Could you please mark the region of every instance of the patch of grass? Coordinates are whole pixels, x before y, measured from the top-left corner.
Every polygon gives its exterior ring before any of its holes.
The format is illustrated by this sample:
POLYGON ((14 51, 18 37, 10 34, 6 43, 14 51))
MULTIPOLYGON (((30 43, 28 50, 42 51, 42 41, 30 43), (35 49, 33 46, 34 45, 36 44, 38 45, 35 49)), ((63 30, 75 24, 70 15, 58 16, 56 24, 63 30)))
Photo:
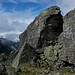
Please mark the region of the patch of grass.
POLYGON ((63 68, 62 71, 63 74, 70 72, 70 68, 63 68))
MULTIPOLYGON (((44 74, 47 70, 46 69, 42 67, 43 68, 37 68, 33 66, 35 65, 27 63, 25 64, 20 64, 18 68, 19 68, 23 71, 19 72, 17 72, 17 75, 43 75, 43 72, 44 74)), ((60 75, 75 75, 75 72, 73 73, 70 72, 70 68, 69 67, 67 68, 63 68, 60 70, 54 70, 50 71, 50 74, 55 75, 56 73, 60 73, 60 75)), ((6 67, 8 74, 11 70, 12 72, 16 71, 16 69, 10 66, 6 66, 6 67)))
POLYGON ((74 73, 70 72, 70 68, 63 68, 61 72, 62 74, 62 75, 66 74, 64 75, 75 75, 75 71, 74 73))
POLYGON ((40 75, 40 73, 44 72, 45 69, 43 68, 37 68, 33 66, 35 65, 31 64, 23 64, 19 65, 19 68, 22 69, 22 72, 18 74, 23 75, 40 75))

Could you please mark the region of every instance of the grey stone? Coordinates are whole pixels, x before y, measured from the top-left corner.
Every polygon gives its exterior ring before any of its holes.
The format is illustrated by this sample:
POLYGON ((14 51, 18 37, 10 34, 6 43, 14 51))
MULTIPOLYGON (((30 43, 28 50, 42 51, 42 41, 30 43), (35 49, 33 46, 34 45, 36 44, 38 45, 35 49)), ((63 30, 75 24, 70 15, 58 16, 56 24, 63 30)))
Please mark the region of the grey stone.
POLYGON ((62 32, 59 38, 59 43, 60 41, 62 46, 63 46, 60 52, 60 57, 59 55, 60 59, 61 59, 65 61, 69 61, 67 62, 75 64, 75 9, 73 10, 72 10, 66 14, 63 18, 64 23, 63 24, 63 34, 62 32))
POLYGON ((40 14, 40 15, 35 18, 35 19, 28 27, 20 36, 20 46, 21 48, 24 43, 25 42, 26 42, 31 46, 36 49, 37 48, 42 48, 43 46, 47 46, 51 44, 53 41, 57 40, 58 36, 59 36, 63 29, 62 25, 63 27, 63 21, 62 16, 60 12, 61 12, 59 7, 55 6, 51 6, 53 7, 47 9, 40 14))

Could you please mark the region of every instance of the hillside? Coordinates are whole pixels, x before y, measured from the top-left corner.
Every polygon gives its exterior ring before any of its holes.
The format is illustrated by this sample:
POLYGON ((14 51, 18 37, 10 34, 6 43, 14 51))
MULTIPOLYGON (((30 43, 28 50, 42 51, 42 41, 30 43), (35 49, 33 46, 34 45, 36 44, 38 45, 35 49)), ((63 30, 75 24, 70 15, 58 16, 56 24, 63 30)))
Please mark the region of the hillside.
POLYGON ((20 42, 15 42, 2 38, 0 38, 0 53, 3 53, 12 51, 18 49, 19 43, 20 42))

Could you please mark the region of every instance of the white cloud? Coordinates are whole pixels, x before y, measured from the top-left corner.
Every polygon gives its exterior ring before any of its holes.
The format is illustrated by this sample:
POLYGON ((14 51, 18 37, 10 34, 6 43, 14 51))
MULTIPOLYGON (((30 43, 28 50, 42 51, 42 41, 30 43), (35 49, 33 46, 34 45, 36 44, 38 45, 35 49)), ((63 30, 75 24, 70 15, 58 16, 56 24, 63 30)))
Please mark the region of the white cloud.
MULTIPOLYGON (((33 2, 34 3, 42 4, 42 5, 47 6, 48 5, 49 7, 52 5, 57 5, 57 6, 60 6, 61 9, 63 11, 64 14, 66 13, 72 9, 75 8, 75 0, 0 0, 0 2, 7 2, 8 1, 13 3, 20 3, 20 2, 26 3, 26 2, 33 2), (50 6, 49 6, 50 5, 50 6)), ((1 3, 0 6, 1 6, 1 3)))
POLYGON ((7 0, 12 3, 17 3, 16 0, 7 0))
POLYGON ((17 1, 24 2, 32 2, 37 3, 39 1, 35 0, 19 0, 17 1))
POLYGON ((1 37, 5 38, 9 40, 16 41, 20 39, 18 38, 19 36, 19 34, 23 33, 19 31, 11 31, 7 32, 9 31, 1 33, 0 32, 0 37, 1 37))
POLYGON ((17 3, 24 2, 22 3, 31 2, 41 4, 45 5, 43 4, 48 4, 52 1, 50 0, 0 0, 0 2, 6 2, 17 3))
MULTIPOLYGON (((52 1, 50 0, 21 0, 21 3, 22 2, 32 2, 40 4, 48 4, 52 1)), ((19 1, 20 1, 20 0, 17 0, 19 1)))
POLYGON ((65 14, 71 10, 75 8, 75 0, 56 0, 56 5, 60 6, 61 10, 62 10, 63 14, 65 14))
POLYGON ((29 24, 30 23, 31 23, 34 18, 33 14, 32 16, 32 11, 28 9, 29 10, 24 11, 23 14, 19 12, 16 11, 12 12, 0 12, 0 37, 2 37, 3 35, 3 37, 11 40, 15 40, 19 38, 18 37, 20 34, 21 33, 26 29, 29 24))

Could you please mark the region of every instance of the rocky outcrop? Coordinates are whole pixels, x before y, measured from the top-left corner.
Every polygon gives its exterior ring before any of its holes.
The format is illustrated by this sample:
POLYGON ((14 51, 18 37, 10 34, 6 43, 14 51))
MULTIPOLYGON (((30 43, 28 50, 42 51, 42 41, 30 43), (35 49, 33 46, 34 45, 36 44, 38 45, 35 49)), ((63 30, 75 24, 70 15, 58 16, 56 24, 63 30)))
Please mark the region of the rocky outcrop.
MULTIPOLYGON (((57 53, 58 55, 58 57, 60 61, 67 62, 70 64, 75 64, 75 9, 71 11, 66 14, 63 18, 63 31, 58 38, 58 39, 55 45, 54 46, 50 45, 51 46, 46 47, 44 53, 46 57, 51 59, 55 58, 54 61, 56 58, 57 53)), ((69 66, 66 62, 65 64, 68 66, 69 66)))
POLYGON ((59 37, 61 44, 63 47, 61 50, 60 55, 60 59, 67 61, 70 63, 74 63, 75 65, 75 9, 71 11, 66 14, 63 18, 64 21, 63 26, 63 33, 59 36, 62 36, 62 38, 59 37))
MULTIPOLYGON (((20 36, 20 45, 18 53, 17 52, 13 54, 15 54, 17 53, 17 54, 13 60, 12 62, 10 59, 11 64, 12 63, 11 65, 16 68, 17 68, 17 67, 20 63, 24 63, 31 62, 32 60, 32 59, 37 61, 38 58, 40 54, 44 54, 46 58, 46 47, 48 47, 48 49, 50 45, 52 48, 54 48, 53 47, 56 43, 58 40, 58 38, 60 34, 63 30, 63 21, 61 13, 60 8, 56 6, 52 6, 52 7, 47 9, 40 14, 40 15, 35 18, 35 19, 28 27, 20 36)), ((51 56, 50 54, 53 54, 54 50, 53 52, 53 49, 51 51, 51 48, 49 49, 51 52, 49 52, 49 55, 51 56)))
POLYGON ((34 48, 33 48, 28 44, 25 42, 24 44, 18 52, 12 63, 12 67, 13 67, 17 68, 19 64, 26 63, 30 61, 32 61, 33 58, 36 54, 34 48))
MULTIPOLYGON (((58 41, 58 39, 60 35, 63 30, 63 21, 61 13, 60 8, 56 6, 52 6, 52 7, 47 9, 40 14, 40 15, 35 18, 35 19, 28 27, 20 36, 20 45, 19 49, 20 49, 17 55, 13 62, 14 65, 15 63, 14 61, 17 60, 22 63, 23 62, 28 62, 38 55, 40 55, 42 59, 42 56, 39 54, 44 54, 45 58, 48 57, 46 58, 50 57, 48 58, 52 57, 52 61, 54 57, 54 49, 53 49, 55 45, 58 41), (24 60, 20 60, 19 57, 23 59, 24 60), (25 46, 24 43, 25 43, 26 43, 25 46), (24 46, 23 48, 23 44, 24 46)), ((37 59, 36 57, 35 59, 37 59)))
POLYGON ((37 17, 35 19, 28 27, 20 36, 20 46, 21 48, 24 43, 25 42, 26 42, 31 46, 36 49, 37 48, 42 48, 44 46, 48 46, 53 42, 58 39, 59 36, 63 29, 62 24, 63 26, 63 21, 62 16, 60 12, 60 8, 56 6, 52 6, 52 7, 47 9, 43 12, 37 17))
MULTIPOLYGON (((75 9, 71 11, 66 14, 63 18, 63 30, 58 38, 56 43, 53 45, 52 44, 48 46, 43 48, 44 49, 44 53, 45 57, 49 59, 54 61, 58 59, 59 59, 60 62, 59 63, 60 65, 63 61, 64 62, 66 66, 70 66, 66 63, 73 64, 75 64, 75 19, 74 21, 75 17, 75 9)), ((55 64, 58 64, 58 61, 56 61, 57 63, 55 64)))
POLYGON ((5 64, 9 66, 13 64, 12 63, 16 56, 18 52, 18 50, 14 51, 11 51, 9 55, 7 53, 8 56, 6 62, 5 60, 5 64))
POLYGON ((75 14, 74 16, 75 10, 75 9, 66 14, 62 19, 62 16, 60 10, 60 8, 56 6, 52 6, 52 7, 47 9, 38 16, 35 19, 28 27, 20 36, 20 45, 19 49, 20 49, 15 59, 19 60, 18 62, 22 63, 23 62, 27 62, 31 61, 35 56, 36 58, 36 55, 40 55, 41 58, 44 59, 46 58, 50 64, 51 61, 53 65, 51 66, 56 67, 60 65, 63 65, 63 61, 66 64, 65 62, 73 64, 75 64, 75 54, 74 56, 75 50, 74 51, 75 47, 74 49, 75 43, 75 24, 74 26, 75 20, 74 21, 75 17, 75 14), (21 58, 20 60, 18 57, 18 56, 21 58), (25 45, 23 44, 26 43, 25 45))

